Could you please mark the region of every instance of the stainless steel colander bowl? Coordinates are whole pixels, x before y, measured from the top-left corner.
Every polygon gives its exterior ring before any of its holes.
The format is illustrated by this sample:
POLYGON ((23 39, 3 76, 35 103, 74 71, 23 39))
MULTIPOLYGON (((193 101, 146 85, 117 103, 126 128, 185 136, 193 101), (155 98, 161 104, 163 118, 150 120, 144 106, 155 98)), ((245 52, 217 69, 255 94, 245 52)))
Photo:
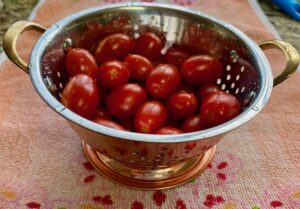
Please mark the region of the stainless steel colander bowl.
POLYGON ((103 6, 86 10, 67 17, 56 23, 47 29, 36 23, 24 21, 17 22, 10 27, 4 38, 4 49, 7 55, 12 61, 29 74, 36 90, 45 102, 56 112, 67 119, 71 126, 82 138, 83 147, 87 157, 99 172, 113 180, 131 187, 146 189, 160 189, 173 187, 184 183, 196 177, 210 163, 215 151, 215 145, 230 131, 244 124, 256 115, 264 106, 268 100, 273 87, 287 78, 296 70, 299 63, 299 56, 296 50, 290 45, 282 41, 272 40, 257 44, 236 28, 223 21, 200 12, 171 5, 143 3, 128 3, 103 6), (225 65, 223 76, 216 82, 224 90, 236 95, 242 105, 243 111, 239 116, 221 125, 206 130, 190 133, 175 135, 162 135, 144 134, 117 130, 99 125, 83 118, 66 108, 60 102, 61 92, 68 78, 64 69, 64 57, 63 46, 67 38, 73 40, 75 46, 81 43, 84 36, 83 32, 96 23, 99 28, 99 35, 114 32, 124 32, 134 37, 146 31, 154 31, 164 35, 166 46, 163 52, 173 44, 187 48, 196 53, 209 53, 219 57, 225 65), (35 45, 32 51, 29 64, 25 63, 18 55, 16 49, 16 41, 19 35, 26 30, 36 30, 43 33, 35 45), (276 48, 282 51, 287 59, 286 69, 277 77, 273 80, 271 68, 261 49, 276 48))

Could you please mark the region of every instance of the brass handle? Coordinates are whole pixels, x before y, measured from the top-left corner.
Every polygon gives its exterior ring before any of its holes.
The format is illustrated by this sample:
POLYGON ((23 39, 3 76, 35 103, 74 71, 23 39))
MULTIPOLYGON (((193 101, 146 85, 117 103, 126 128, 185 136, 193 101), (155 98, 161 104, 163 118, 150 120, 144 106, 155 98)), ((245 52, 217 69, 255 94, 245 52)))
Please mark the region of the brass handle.
POLYGON ((282 82, 288 78, 294 73, 295 73, 299 64, 299 60, 300 60, 299 54, 295 48, 293 46, 286 42, 278 40, 268 40, 262 42, 258 44, 262 50, 274 48, 281 50, 279 51, 282 51, 286 58, 287 63, 285 68, 282 73, 275 78, 274 77, 273 86, 275 86, 282 82))
POLYGON ((4 51, 9 59, 22 69, 24 71, 27 73, 29 72, 28 65, 26 62, 21 59, 17 52, 16 45, 17 40, 20 35, 25 31, 28 30, 32 30, 37 31, 43 33, 46 29, 46 28, 39 24, 33 22, 27 21, 19 21, 17 22, 16 22, 12 25, 10 27, 7 31, 4 36, 3 43, 3 47, 4 51))

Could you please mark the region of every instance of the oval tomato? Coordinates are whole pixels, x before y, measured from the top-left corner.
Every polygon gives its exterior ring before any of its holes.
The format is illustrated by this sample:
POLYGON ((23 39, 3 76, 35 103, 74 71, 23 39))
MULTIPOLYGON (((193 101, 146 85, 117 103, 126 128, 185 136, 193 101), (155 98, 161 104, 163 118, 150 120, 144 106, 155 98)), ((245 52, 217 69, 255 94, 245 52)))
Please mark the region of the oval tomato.
POLYGON ((146 58, 142 56, 133 54, 126 56, 125 62, 130 72, 130 77, 135 80, 142 81, 146 80, 147 75, 153 70, 153 66, 151 62, 146 58))
POLYGON ((239 103, 237 99, 232 95, 228 93, 219 91, 219 92, 214 93, 210 94, 204 98, 204 99, 201 106, 201 114, 200 114, 204 124, 209 127, 215 126, 223 123, 233 118, 239 114, 241 110, 240 104, 239 103))
POLYGON ((100 66, 98 70, 98 78, 100 82, 100 84, 106 88, 108 88, 110 89, 120 85, 125 84, 128 82, 130 74, 128 69, 126 65, 122 62, 116 61, 107 61, 100 66))
POLYGON ((167 112, 163 104, 159 102, 155 101, 151 101, 143 104, 137 112, 135 116, 135 128, 138 132, 145 133, 154 133, 165 125, 167 118, 167 112))
POLYGON ((181 85, 181 81, 180 74, 176 67, 172 65, 166 64, 160 64, 155 67, 153 71, 149 74, 146 80, 146 88, 148 92, 153 98, 158 100, 162 100, 166 99, 178 89, 181 85))
POLYGON ((87 118, 91 118, 95 113, 96 112, 99 100, 98 98, 99 94, 96 83, 95 83, 94 79, 84 74, 79 74, 70 79, 70 80, 65 87, 62 93, 61 102, 68 108, 83 117, 87 118))
POLYGON ((199 88, 197 94, 197 96, 200 103, 207 95, 208 95, 212 93, 217 93, 215 92, 221 91, 221 90, 218 85, 213 83, 209 83, 209 84, 204 85, 199 88))
POLYGON ((190 57, 190 55, 186 52, 182 50, 174 48, 169 48, 165 54, 164 57, 164 61, 169 64, 171 64, 175 66, 179 69, 181 69, 181 67, 184 61, 190 57))
POLYGON ((95 54, 96 60, 100 63, 104 62, 105 61, 114 60, 118 59, 121 60, 127 56, 130 52, 133 46, 133 41, 128 35, 121 33, 116 33, 111 35, 110 35, 105 38, 101 41, 99 43, 97 47, 96 46, 95 54))
POLYGON ((183 64, 181 69, 181 73, 183 80, 192 85, 203 85, 209 83, 215 82, 221 75, 223 70, 223 66, 220 60, 217 58, 213 56, 209 55, 196 55, 198 56, 193 56, 186 60, 183 64))
POLYGON ((123 127, 116 123, 108 119, 106 119, 99 117, 101 118, 94 119, 93 122, 94 122, 101 125, 115 129, 122 130, 126 130, 123 127))
POLYGON ((67 71, 70 77, 72 77, 78 74, 85 74, 93 78, 96 78, 97 72, 97 64, 95 59, 92 54, 88 51, 84 49, 80 48, 74 48, 70 50, 69 50, 67 54, 65 62, 67 71))
POLYGON ((142 104, 143 105, 146 101, 147 99, 147 95, 145 90, 140 85, 136 84, 129 83, 115 88, 109 93, 106 99, 106 104, 110 113, 115 117, 124 119, 125 118, 129 118, 135 114, 142 104))
POLYGON ((196 111, 198 106, 198 103, 196 98, 193 94, 185 92, 179 92, 170 96, 167 102, 166 107, 167 108, 169 117, 170 117, 174 119, 184 119, 189 116, 193 115, 196 111))
POLYGON ((135 41, 134 52, 137 54, 141 55, 151 60, 151 61, 155 61, 157 59, 161 56, 161 51, 164 45, 161 39, 155 34, 151 32, 147 32, 139 36, 135 41))
POLYGON ((183 132, 186 132, 184 133, 199 131, 205 129, 205 127, 200 116, 201 115, 193 115, 185 119, 183 123, 181 128, 183 132))
POLYGON ((164 127, 160 129, 155 133, 158 134, 169 135, 176 134, 184 133, 179 129, 171 127, 164 127))

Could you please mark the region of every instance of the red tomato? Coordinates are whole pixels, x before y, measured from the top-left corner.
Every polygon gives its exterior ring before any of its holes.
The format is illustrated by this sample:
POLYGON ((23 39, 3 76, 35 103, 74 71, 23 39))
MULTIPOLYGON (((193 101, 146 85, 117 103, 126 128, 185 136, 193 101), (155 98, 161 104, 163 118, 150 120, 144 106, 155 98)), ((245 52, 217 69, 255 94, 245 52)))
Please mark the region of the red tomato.
POLYGON ((92 121, 101 125, 115 129, 122 130, 126 130, 123 127, 116 123, 108 119, 105 119, 100 117, 100 118, 95 119, 92 121))
POLYGON ((130 77, 135 80, 142 81, 146 80, 147 75, 153 70, 153 66, 151 62, 146 58, 142 56, 133 54, 126 56, 125 62, 130 72, 130 77))
POLYGON ((95 118, 111 119, 111 115, 110 113, 106 108, 102 107, 98 107, 94 117, 95 118))
POLYGON ((154 133, 165 125, 167 118, 167 112, 163 104, 159 102, 155 101, 151 101, 143 104, 137 112, 135 116, 135 128, 138 132, 147 133, 154 133))
POLYGON ((101 41, 99 43, 95 51, 95 54, 96 60, 100 63, 111 60, 122 59, 126 57, 130 52, 133 46, 133 41, 128 35, 120 33, 116 33, 111 35, 110 35, 105 38, 101 41))
POLYGON ((158 134, 169 135, 176 134, 184 133, 179 129, 171 127, 164 127, 160 129, 155 133, 158 134))
POLYGON ((179 92, 170 96, 167 102, 166 107, 167 108, 169 117, 175 119, 184 119, 189 116, 193 115, 196 111, 198 106, 198 103, 196 98, 193 94, 185 92, 179 92))
POLYGON ((141 86, 137 84, 132 84, 130 83, 117 87, 110 92, 106 99, 106 104, 110 113, 114 116, 118 118, 129 118, 135 114, 140 107, 142 105, 146 102, 147 98, 147 95, 145 90, 141 86))
POLYGON ((213 56, 209 55, 196 55, 198 56, 193 56, 186 60, 183 64, 181 70, 182 78, 188 83, 192 85, 203 85, 209 83, 215 82, 221 75, 223 70, 223 66, 220 60, 217 58, 213 56))
POLYGON ((193 115, 191 116, 184 120, 184 121, 181 128, 183 132, 187 133, 188 132, 192 132, 199 131, 205 129, 205 127, 201 119, 200 115, 193 115))
POLYGON ((98 98, 99 94, 96 83, 95 83, 94 79, 84 74, 79 74, 71 78, 71 79, 67 84, 64 89, 62 93, 61 101, 65 106, 81 116, 87 118, 91 118, 95 113, 96 112, 99 100, 98 98))
POLYGON ((198 101, 200 102, 208 95, 212 93, 217 93, 215 92, 221 91, 218 85, 213 83, 210 83, 200 87, 197 93, 198 101))
POLYGON ((186 52, 182 50, 174 48, 169 48, 164 56, 164 61, 169 64, 171 64, 175 66, 179 69, 180 69, 184 61, 190 57, 190 55, 186 52))
POLYGON ((98 78, 102 86, 103 86, 110 89, 120 85, 125 84, 128 82, 130 74, 128 69, 126 65, 122 62, 116 61, 108 61, 104 63, 98 68, 98 78))
POLYGON ((93 78, 96 78, 97 72, 97 64, 95 59, 92 54, 88 51, 84 49, 80 48, 74 48, 70 50, 69 49, 65 62, 67 71, 70 77, 72 77, 78 74, 85 74, 93 78))
POLYGON ((146 80, 146 88, 148 92, 153 98, 158 100, 162 100, 166 99, 172 94, 180 87, 181 83, 181 79, 180 74, 176 67, 172 65, 166 64, 160 64, 155 67, 153 71, 149 74, 146 80))
POLYGON ((134 51, 135 53, 143 56, 151 60, 151 61, 155 61, 157 59, 161 56, 161 51, 164 45, 161 39, 155 34, 150 32, 146 32, 140 36, 135 40, 135 44, 134 51))
POLYGON ((233 118, 239 114, 241 110, 240 104, 239 103, 237 99, 232 95, 228 93, 220 91, 216 93, 212 93, 205 97, 202 103, 201 108, 201 114, 200 114, 204 124, 209 127, 215 126, 223 123, 233 118))

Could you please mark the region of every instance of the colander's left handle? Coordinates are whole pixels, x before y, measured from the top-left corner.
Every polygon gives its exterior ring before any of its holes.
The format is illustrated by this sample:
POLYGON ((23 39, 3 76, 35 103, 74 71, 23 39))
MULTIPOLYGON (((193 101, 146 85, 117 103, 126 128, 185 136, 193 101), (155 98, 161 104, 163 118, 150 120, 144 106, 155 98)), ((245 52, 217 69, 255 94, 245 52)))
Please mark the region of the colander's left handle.
POLYGON ((25 31, 30 30, 32 30, 43 33, 46 29, 45 27, 37 23, 28 21, 18 21, 11 25, 7 31, 4 36, 3 43, 3 47, 4 51, 9 59, 22 69, 24 71, 27 73, 29 72, 28 65, 25 61, 23 61, 21 57, 18 55, 16 47, 18 37, 25 31))

